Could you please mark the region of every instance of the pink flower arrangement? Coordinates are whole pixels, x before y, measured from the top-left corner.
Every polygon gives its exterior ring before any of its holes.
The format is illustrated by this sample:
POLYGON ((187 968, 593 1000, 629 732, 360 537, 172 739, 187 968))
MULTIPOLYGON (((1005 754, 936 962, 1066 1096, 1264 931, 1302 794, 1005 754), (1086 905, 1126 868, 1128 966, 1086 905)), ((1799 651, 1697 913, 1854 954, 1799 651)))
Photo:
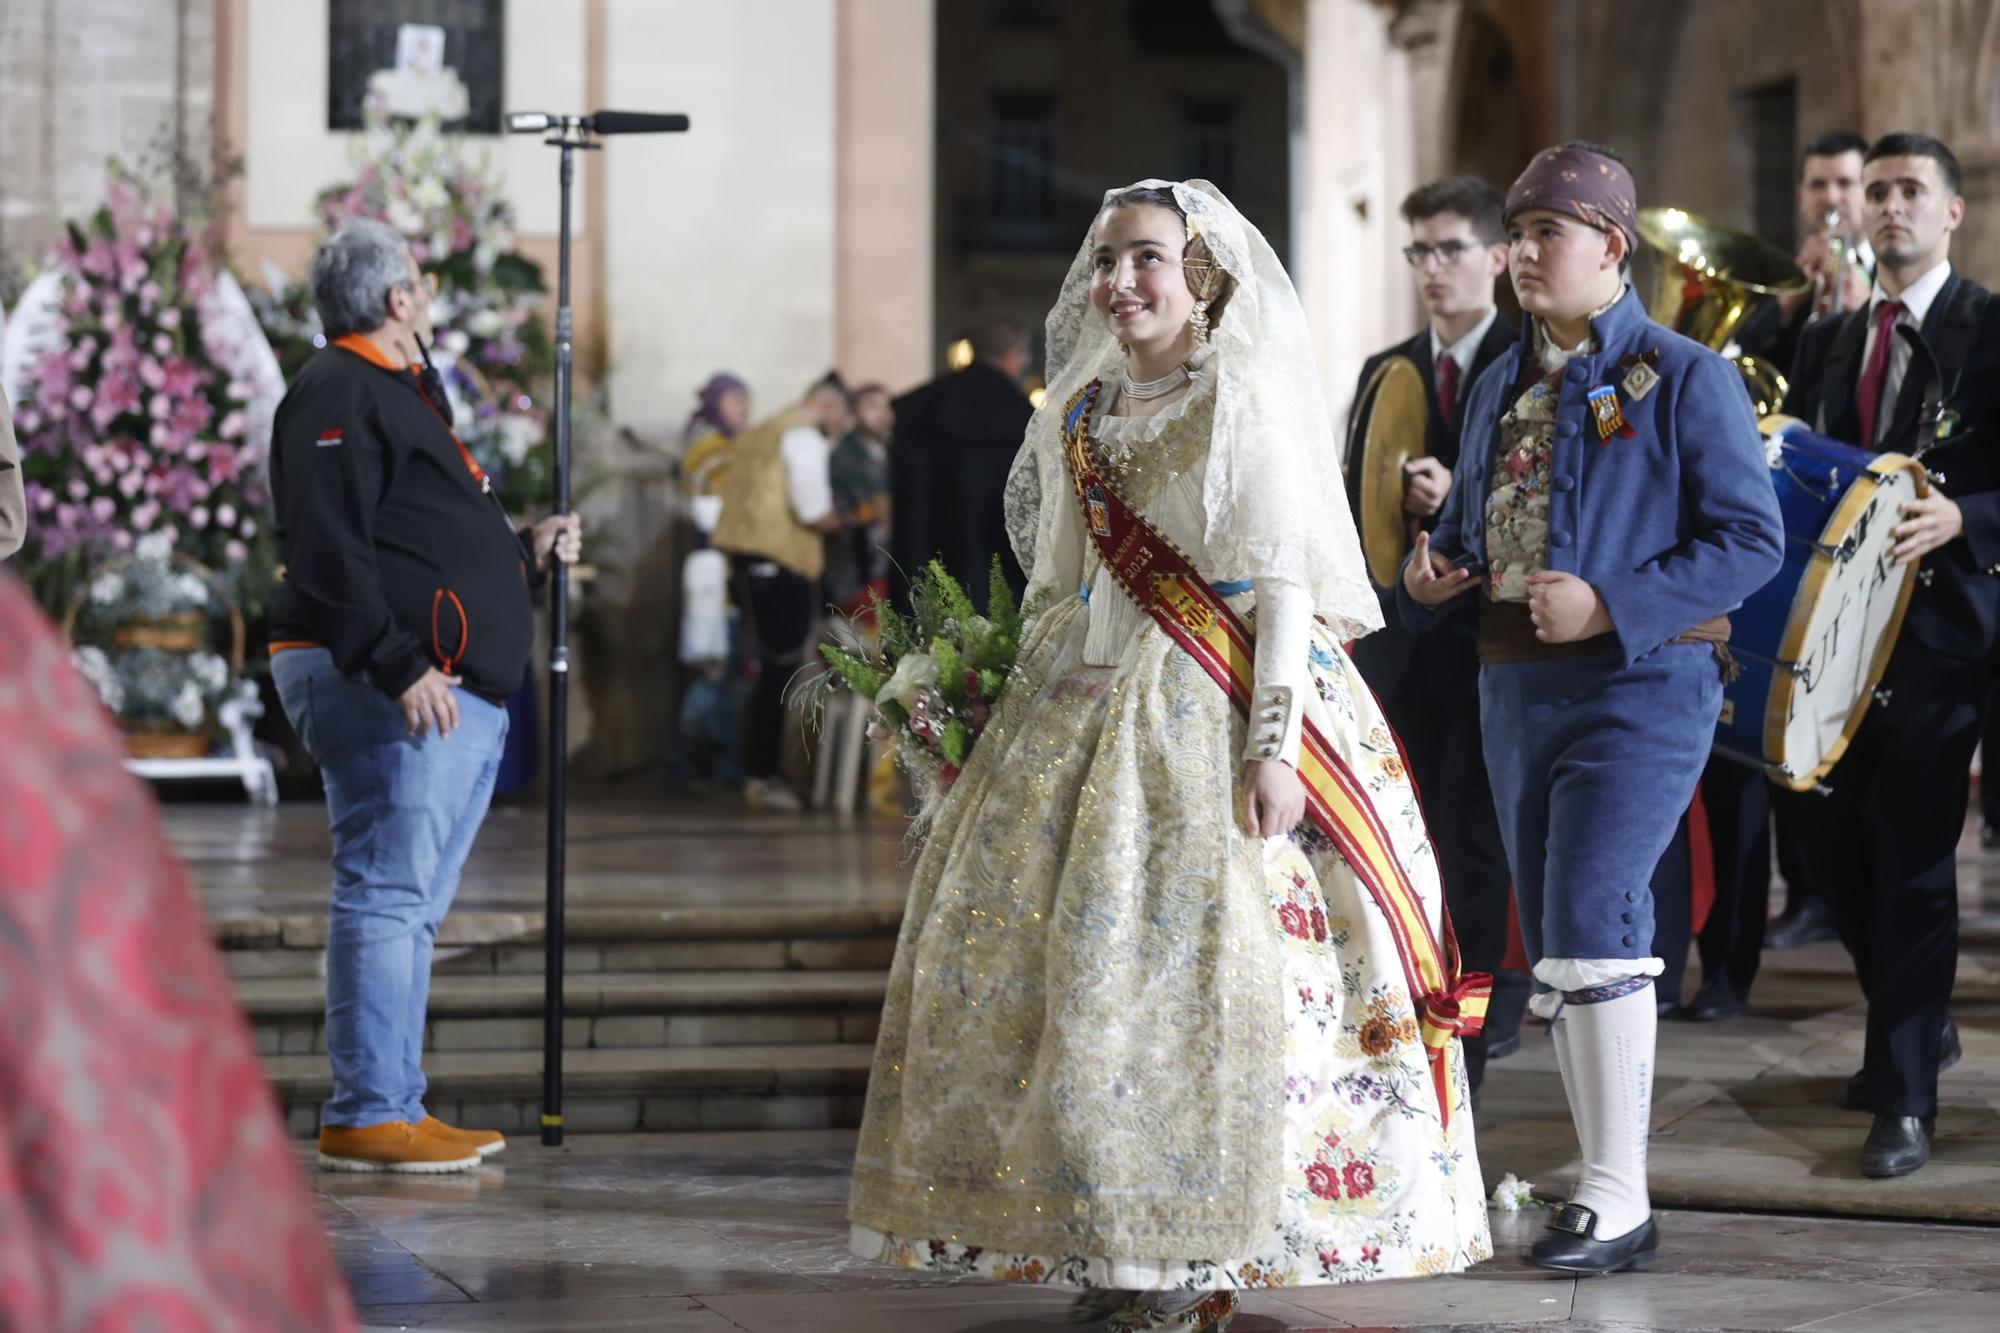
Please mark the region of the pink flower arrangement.
POLYGON ((108 553, 130 549, 135 532, 171 533, 183 551, 214 568, 239 577, 252 562, 270 566, 269 539, 259 543, 252 515, 269 500, 255 466, 260 454, 247 440, 221 440, 214 423, 235 408, 239 393, 205 341, 202 302, 212 292, 223 265, 215 234, 206 224, 177 219, 170 205, 114 166, 104 203, 86 222, 70 224, 53 260, 64 283, 49 344, 29 366, 17 417, 30 521, 24 563, 41 590, 66 584, 84 567, 108 553), (235 525, 196 525, 190 516, 201 505, 232 508, 235 525), (35 577, 58 567, 69 571, 51 581, 35 577))

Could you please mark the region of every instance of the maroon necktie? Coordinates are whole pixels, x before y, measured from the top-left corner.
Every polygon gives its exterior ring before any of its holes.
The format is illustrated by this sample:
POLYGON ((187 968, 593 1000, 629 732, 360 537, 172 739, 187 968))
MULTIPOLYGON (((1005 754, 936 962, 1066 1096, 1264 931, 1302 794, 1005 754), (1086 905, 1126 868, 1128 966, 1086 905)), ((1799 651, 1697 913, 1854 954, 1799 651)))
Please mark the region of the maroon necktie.
POLYGON ((1894 341, 1894 324, 1905 307, 1899 300, 1886 300, 1878 307, 1875 314, 1874 341, 1859 384, 1860 447, 1868 452, 1873 450, 1878 418, 1894 341))
POLYGON ((1440 358, 1436 368, 1438 406, 1442 423, 1447 426, 1452 424, 1455 414, 1456 396, 1460 373, 1460 369, 1455 359, 1447 354, 1440 358))

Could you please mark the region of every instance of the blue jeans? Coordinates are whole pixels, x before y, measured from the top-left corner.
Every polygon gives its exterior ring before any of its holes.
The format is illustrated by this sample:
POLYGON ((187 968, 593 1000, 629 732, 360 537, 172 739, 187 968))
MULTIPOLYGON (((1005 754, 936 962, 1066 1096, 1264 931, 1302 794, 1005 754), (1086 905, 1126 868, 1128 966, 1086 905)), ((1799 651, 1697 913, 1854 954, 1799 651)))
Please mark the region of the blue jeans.
POLYGON ((366 680, 339 672, 325 649, 289 649, 273 657, 272 669, 283 706, 306 749, 321 766, 332 834, 332 883, 327 958, 326 1040, 335 1089, 321 1115, 325 1125, 363 1127, 398 1120, 422 1122, 427 1082, 420 1066, 435 936, 456 892, 462 867, 490 803, 507 729, 506 710, 463 690, 455 691, 462 725, 447 738, 409 736, 400 706, 366 680))

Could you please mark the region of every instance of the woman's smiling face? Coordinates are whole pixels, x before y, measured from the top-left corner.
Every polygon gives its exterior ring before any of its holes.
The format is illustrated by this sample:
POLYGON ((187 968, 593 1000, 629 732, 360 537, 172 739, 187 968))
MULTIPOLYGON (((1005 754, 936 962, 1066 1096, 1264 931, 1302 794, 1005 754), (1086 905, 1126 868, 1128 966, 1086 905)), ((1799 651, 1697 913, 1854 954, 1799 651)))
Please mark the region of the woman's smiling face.
POLYGON ((1113 207, 1101 216, 1096 232, 1091 297, 1094 308, 1116 338, 1129 345, 1155 345, 1179 337, 1188 326, 1195 300, 1182 265, 1187 233, 1186 223, 1172 210, 1155 205, 1113 207))

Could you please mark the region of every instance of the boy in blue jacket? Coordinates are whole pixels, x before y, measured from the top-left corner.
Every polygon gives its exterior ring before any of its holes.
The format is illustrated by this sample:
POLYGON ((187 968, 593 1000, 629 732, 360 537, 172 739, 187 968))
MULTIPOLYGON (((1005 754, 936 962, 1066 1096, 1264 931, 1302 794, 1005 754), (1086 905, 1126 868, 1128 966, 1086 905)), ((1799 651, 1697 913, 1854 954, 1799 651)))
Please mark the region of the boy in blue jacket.
POLYGON ((1584 1162, 1576 1191, 1526 1257, 1544 1267, 1589 1274, 1647 1265, 1658 1251, 1644 1172, 1656 1030, 1651 876, 1696 788, 1721 706, 1729 612, 1779 570, 1783 529, 1752 407, 1736 369, 1721 356, 1652 322, 1623 276, 1636 239, 1636 191, 1628 167, 1609 150, 1573 142, 1539 153, 1508 192, 1509 270, 1528 323, 1521 344, 1482 375, 1471 392, 1453 488, 1435 533, 1419 537, 1398 589, 1399 610, 1412 630, 1431 628, 1454 597, 1478 595, 1481 704, 1486 755, 1538 992, 1531 1006, 1550 1020, 1584 1162))

